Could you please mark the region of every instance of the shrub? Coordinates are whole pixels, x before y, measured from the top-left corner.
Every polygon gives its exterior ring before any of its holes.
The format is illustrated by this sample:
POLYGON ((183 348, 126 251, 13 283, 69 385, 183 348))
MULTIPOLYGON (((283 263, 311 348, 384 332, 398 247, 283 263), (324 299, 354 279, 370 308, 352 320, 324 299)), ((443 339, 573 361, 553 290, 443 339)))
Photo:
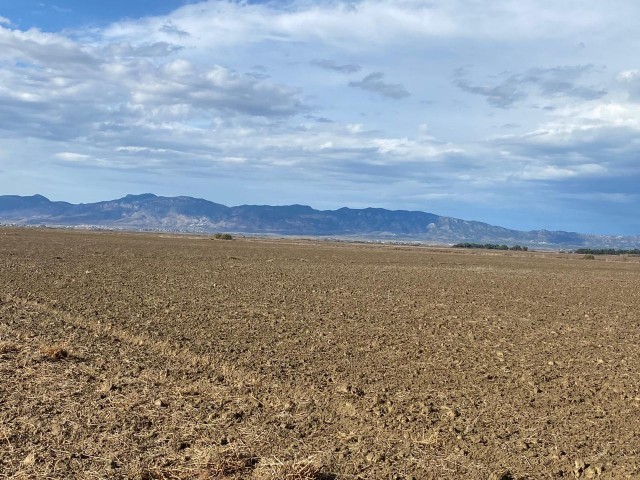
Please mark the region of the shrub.
POLYGON ((228 240, 232 240, 233 238, 231 234, 225 233, 216 233, 214 236, 215 239, 228 240))
POLYGON ((524 247, 517 245, 510 247, 506 245, 494 244, 486 244, 470 243, 466 242, 464 243, 460 243, 453 245, 453 248, 483 249, 498 250, 509 250, 524 251, 528 251, 528 247, 524 247))

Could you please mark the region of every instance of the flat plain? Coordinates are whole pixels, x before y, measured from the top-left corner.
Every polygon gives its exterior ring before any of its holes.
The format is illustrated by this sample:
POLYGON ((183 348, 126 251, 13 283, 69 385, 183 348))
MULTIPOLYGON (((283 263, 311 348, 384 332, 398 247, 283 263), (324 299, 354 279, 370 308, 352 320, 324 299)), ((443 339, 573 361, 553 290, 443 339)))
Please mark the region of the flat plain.
POLYGON ((206 237, 1 228, 0 233, 0 478, 277 479, 411 479, 640 478, 640 259, 598 256, 595 260, 559 253, 472 251, 423 247, 257 239, 216 240, 206 237))

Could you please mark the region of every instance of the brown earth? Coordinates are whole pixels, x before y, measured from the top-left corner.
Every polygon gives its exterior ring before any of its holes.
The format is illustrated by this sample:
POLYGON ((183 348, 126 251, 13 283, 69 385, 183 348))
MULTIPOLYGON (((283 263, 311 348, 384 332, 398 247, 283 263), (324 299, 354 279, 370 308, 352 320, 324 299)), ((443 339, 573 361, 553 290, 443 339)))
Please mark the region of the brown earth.
POLYGON ((204 238, 0 228, 0 478, 276 479, 379 479, 640 478, 640 264, 637 258, 584 258, 575 255, 510 252, 503 253, 410 247, 240 239, 229 241, 204 238))

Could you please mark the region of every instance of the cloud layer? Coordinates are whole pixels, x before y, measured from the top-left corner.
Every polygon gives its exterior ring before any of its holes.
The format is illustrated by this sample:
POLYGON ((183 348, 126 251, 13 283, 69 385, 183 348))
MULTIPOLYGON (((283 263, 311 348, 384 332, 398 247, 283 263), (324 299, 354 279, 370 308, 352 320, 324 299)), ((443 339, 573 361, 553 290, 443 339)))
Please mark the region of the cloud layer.
POLYGON ((38 193, 73 201, 95 200, 143 190, 167 194, 192 194, 227 203, 308 203, 320 208, 376 206, 425 210, 520 228, 544 227, 610 233, 640 233, 637 186, 640 181, 640 69, 635 59, 616 47, 624 43, 630 52, 640 41, 633 20, 640 12, 636 2, 615 0, 608 4, 546 1, 448 2, 363 0, 306 2, 297 1, 258 3, 215 1, 190 3, 166 15, 127 19, 101 27, 79 25, 73 30, 19 29, 8 18, 0 17, 0 183, 3 193, 38 193))

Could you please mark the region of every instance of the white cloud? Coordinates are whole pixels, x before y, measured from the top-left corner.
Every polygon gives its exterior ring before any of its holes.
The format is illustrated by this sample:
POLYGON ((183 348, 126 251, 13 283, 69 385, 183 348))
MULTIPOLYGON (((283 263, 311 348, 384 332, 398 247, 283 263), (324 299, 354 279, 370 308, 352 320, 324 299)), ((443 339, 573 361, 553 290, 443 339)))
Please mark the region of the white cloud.
POLYGON ((81 45, 60 34, 49 33, 34 29, 23 31, 0 26, 0 60, 27 60, 36 64, 52 67, 59 63, 63 65, 72 64, 76 66, 89 67, 94 66, 99 62, 96 58, 87 53, 81 45))
POLYGON ((206 45, 212 48, 259 42, 322 42, 342 49, 353 50, 378 48, 382 45, 403 43, 413 38, 450 37, 480 37, 496 39, 533 38, 555 38, 587 34, 611 27, 627 14, 638 13, 632 3, 616 1, 616 8, 597 3, 585 8, 584 3, 574 0, 562 2, 526 0, 516 2, 505 0, 490 2, 472 2, 461 0, 434 3, 421 0, 364 0, 355 2, 322 1, 318 2, 294 1, 282 6, 271 4, 251 4, 226 1, 209 1, 186 5, 167 16, 125 21, 113 25, 105 31, 106 38, 117 39, 127 38, 173 40, 179 31, 185 45, 206 45))
POLYGON ((626 70, 622 71, 617 75, 617 79, 620 81, 625 82, 634 82, 640 79, 640 70, 634 70, 636 69, 632 70, 626 70))
POLYGON ((625 70, 619 73, 617 77, 618 82, 628 94, 630 100, 636 102, 640 101, 640 70, 636 69, 631 70, 625 70))
MULTIPOLYGON (((5 171, 47 172, 61 184, 96 168, 109 169, 112 185, 135 180, 189 186, 201 180, 204 190, 213 179, 225 178, 228 195, 272 190, 274 204, 289 191, 308 196, 291 201, 327 201, 323 188, 341 187, 333 202, 378 203, 377 191, 386 191, 388 205, 420 207, 420 201, 471 205, 474 199, 506 205, 528 190, 550 199, 569 183, 577 196, 599 179, 640 179, 637 159, 640 152, 640 75, 636 64, 617 46, 640 47, 640 34, 634 33, 640 5, 630 0, 613 0, 609 3, 541 0, 452 1, 392 0, 317 1, 295 0, 288 2, 211 1, 187 4, 167 15, 121 21, 105 27, 53 33, 35 29, 22 31, 0 18, 0 166, 5 171), (64 179, 53 168, 64 168, 64 179), (411 193, 403 190, 412 181, 411 193)), ((629 194, 608 189, 602 195, 629 194)))
POLYGON ((561 167, 554 165, 528 166, 523 171, 515 176, 527 180, 560 180, 580 176, 593 176, 605 173, 607 169, 601 165, 593 164, 586 164, 569 167, 561 167))
POLYGON ((153 132, 165 131, 161 143, 186 131, 207 129, 222 116, 274 117, 283 118, 307 111, 298 88, 236 72, 219 65, 196 65, 185 59, 166 57, 174 51, 167 45, 149 44, 133 47, 129 44, 105 45, 89 43, 81 44, 59 34, 44 33, 37 30, 20 31, 0 27, 0 60, 5 66, 0 72, 1 132, 69 141, 73 139, 96 143, 117 141, 115 135, 127 136, 127 132, 146 130, 139 139, 149 139, 153 132))
POLYGON ((444 154, 457 154, 464 153, 464 149, 450 145, 423 140, 412 140, 408 138, 376 138, 371 141, 381 154, 403 157, 410 157, 418 159, 440 158, 444 154))
POLYGON ((59 152, 53 156, 63 161, 74 162, 84 162, 92 157, 84 154, 75 153, 71 152, 59 152))
POLYGON ((115 149, 117 152, 136 153, 165 153, 170 152, 170 150, 161 148, 152 148, 136 146, 122 146, 115 149))

